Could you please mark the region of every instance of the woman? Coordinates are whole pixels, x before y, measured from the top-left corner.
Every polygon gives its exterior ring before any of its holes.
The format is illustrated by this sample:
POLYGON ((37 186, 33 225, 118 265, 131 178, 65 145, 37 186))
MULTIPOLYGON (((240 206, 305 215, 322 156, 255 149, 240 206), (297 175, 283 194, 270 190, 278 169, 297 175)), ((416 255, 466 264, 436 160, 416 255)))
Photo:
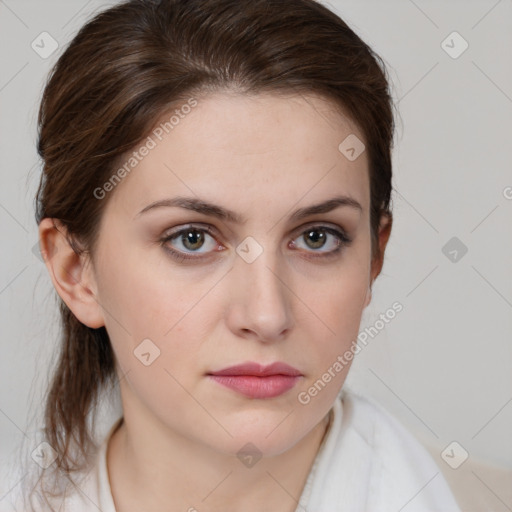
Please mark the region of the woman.
POLYGON ((40 108, 38 150, 45 166, 37 197, 40 244, 51 279, 60 298, 63 330, 62 349, 46 402, 45 434, 37 483, 26 485, 24 510, 181 511, 310 511, 459 510, 446 482, 419 442, 379 406, 343 388, 364 308, 370 303, 372 284, 380 273, 391 228, 393 109, 383 62, 338 16, 313 0, 130 0, 101 13, 83 27, 60 58, 47 83, 40 108), (97 401, 118 381, 123 412, 96 448, 91 427, 97 401))

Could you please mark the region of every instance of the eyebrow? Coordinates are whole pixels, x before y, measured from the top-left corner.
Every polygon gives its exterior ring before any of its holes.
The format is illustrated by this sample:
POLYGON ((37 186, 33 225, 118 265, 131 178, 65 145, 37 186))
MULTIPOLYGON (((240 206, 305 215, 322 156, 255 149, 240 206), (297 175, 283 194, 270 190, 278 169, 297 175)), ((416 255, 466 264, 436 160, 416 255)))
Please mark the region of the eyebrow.
MULTIPOLYGON (((147 212, 156 208, 167 207, 178 207, 197 212, 209 216, 215 217, 221 220, 237 224, 245 224, 247 220, 235 212, 220 206, 198 198, 178 196, 177 197, 159 200, 152 203, 143 208, 136 216, 137 217, 147 212)), ((297 221, 312 215, 326 213, 331 211, 339 207, 348 207, 356 210, 362 213, 363 209, 359 202, 348 196, 341 195, 319 203, 298 209, 290 216, 290 221, 297 221)))

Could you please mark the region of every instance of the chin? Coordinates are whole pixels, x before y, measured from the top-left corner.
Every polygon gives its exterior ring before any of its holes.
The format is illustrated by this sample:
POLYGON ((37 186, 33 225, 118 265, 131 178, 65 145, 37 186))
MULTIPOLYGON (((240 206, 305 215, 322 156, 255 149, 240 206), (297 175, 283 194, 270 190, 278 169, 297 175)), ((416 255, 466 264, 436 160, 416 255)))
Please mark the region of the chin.
POLYGON ((229 453, 235 455, 248 444, 247 450, 251 450, 251 446, 265 456, 269 457, 278 455, 288 450, 310 432, 306 422, 298 420, 293 412, 287 419, 288 412, 281 410, 276 413, 268 414, 259 411, 253 415, 247 414, 245 418, 238 418, 237 422, 226 423, 226 427, 233 437, 223 436, 226 443, 224 450, 229 453))

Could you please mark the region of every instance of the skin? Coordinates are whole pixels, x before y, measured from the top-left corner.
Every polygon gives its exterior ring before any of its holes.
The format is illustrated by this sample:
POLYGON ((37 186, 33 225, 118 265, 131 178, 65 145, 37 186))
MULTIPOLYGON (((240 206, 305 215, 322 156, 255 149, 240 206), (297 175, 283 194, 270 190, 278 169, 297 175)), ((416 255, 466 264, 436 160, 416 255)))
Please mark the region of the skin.
POLYGON ((391 220, 383 216, 379 234, 381 257, 371 260, 368 160, 366 151, 350 162, 337 148, 350 133, 365 141, 356 125, 333 108, 333 104, 317 96, 241 95, 223 92, 198 99, 198 105, 102 200, 107 202, 101 222, 97 250, 92 259, 74 254, 65 238, 65 228, 55 220, 45 218, 40 225, 40 239, 49 272, 57 292, 81 322, 95 328, 105 325, 117 359, 124 420, 108 444, 107 462, 113 497, 118 511, 173 510, 209 512, 260 511, 264 502, 266 510, 294 511, 326 430, 328 413, 347 375, 349 364, 305 406, 298 401, 298 393, 309 389, 357 337, 363 311, 371 299, 371 285, 382 268, 382 259, 391 229, 391 220), (281 360, 303 373, 295 388, 272 399, 250 399, 209 379, 207 372, 250 361, 266 364, 281 360), (141 210, 155 201, 180 195, 198 197, 229 209, 248 219, 243 225, 177 207, 158 207, 138 215, 141 210), (296 210, 340 195, 348 196, 361 204, 361 211, 346 205, 293 222, 289 216, 296 210), (323 246, 308 238, 309 227, 318 225, 343 230, 352 241, 333 257, 324 256, 336 248, 336 236, 328 233, 323 246), (191 224, 213 227, 214 235, 202 232, 205 241, 184 245, 181 237, 161 243, 163 237, 191 224), (146 367, 132 351, 147 337, 160 349, 160 356, 146 367), (236 248, 250 235, 264 250, 251 264, 237 254, 236 248), (235 455, 248 441, 257 447, 263 458, 248 468, 235 455), (178 262, 170 256, 165 247, 203 258, 178 262))

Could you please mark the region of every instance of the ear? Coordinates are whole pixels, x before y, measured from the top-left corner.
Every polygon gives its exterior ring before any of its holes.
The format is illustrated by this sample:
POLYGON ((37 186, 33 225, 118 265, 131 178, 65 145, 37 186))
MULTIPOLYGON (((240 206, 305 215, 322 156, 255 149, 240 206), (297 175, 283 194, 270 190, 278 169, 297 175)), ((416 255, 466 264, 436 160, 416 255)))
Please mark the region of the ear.
POLYGON ((375 257, 372 258, 372 261, 370 275, 370 283, 367 291, 365 303, 365 308, 370 303, 372 295, 372 288, 373 283, 380 273, 383 266, 385 250, 391 233, 392 223, 392 216, 389 214, 382 214, 379 227, 378 242, 379 250, 375 257))
POLYGON ((95 276, 87 253, 77 254, 71 245, 66 228, 57 219, 43 218, 39 225, 39 240, 41 253, 54 286, 59 295, 80 322, 91 328, 98 328, 105 325, 101 307, 97 300, 97 292, 95 276))

